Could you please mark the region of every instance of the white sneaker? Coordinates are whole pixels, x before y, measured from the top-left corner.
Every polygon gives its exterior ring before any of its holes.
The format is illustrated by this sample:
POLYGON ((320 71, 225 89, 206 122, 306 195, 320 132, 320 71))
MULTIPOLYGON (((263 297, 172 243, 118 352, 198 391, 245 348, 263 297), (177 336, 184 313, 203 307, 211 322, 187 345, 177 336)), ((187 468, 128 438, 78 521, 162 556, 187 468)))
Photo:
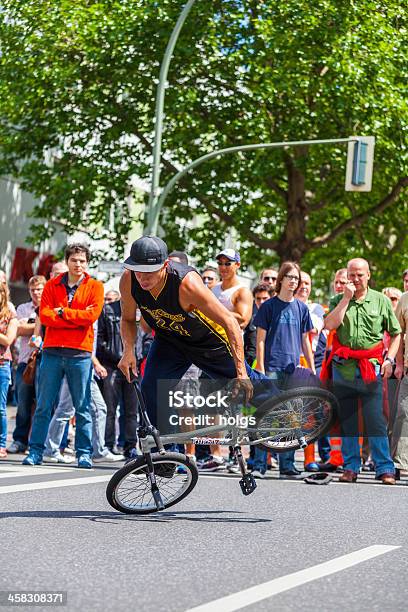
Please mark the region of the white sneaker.
POLYGON ((227 464, 227 470, 229 473, 236 474, 240 474, 241 472, 239 465, 231 463, 232 464, 227 464))
POLYGON ((226 464, 223 457, 217 456, 212 456, 208 459, 200 464, 199 470, 205 472, 221 471, 226 469, 226 464))
POLYGON ((8 453, 15 454, 24 454, 26 447, 20 444, 19 442, 13 441, 10 445, 7 450, 8 453))
POLYGON ((258 470, 253 470, 251 473, 251 475, 255 478, 260 479, 264 479, 266 474, 258 470))
POLYGON ((93 457, 93 462, 96 463, 113 462, 124 461, 125 457, 122 455, 118 454, 114 454, 109 451, 106 455, 99 457, 93 457))
POLYGON ((43 462, 46 463, 54 463, 69 464, 74 462, 74 457, 70 456, 65 456, 60 453, 57 453, 53 455, 43 455, 43 462))
POLYGON ((75 450, 69 447, 65 447, 64 451, 64 455, 69 455, 74 456, 75 454, 75 450))

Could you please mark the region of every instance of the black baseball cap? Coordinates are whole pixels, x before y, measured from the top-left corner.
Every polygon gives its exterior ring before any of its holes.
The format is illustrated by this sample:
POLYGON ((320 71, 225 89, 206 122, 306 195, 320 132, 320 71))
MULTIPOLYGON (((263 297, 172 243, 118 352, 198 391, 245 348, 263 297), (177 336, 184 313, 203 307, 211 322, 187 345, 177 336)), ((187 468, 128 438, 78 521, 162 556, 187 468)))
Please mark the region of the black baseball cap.
POLYGON ((130 255, 124 262, 124 267, 127 269, 138 272, 154 272, 160 270, 168 257, 168 251, 166 243, 156 236, 143 236, 132 243, 130 255))

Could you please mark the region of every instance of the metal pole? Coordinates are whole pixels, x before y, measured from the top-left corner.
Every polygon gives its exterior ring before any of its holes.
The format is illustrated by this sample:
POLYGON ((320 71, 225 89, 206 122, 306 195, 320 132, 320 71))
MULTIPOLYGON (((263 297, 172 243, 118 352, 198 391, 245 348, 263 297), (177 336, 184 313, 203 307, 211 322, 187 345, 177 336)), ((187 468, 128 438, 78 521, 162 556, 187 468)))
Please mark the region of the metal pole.
POLYGON ((340 139, 334 139, 312 140, 254 144, 231 147, 214 151, 196 159, 172 177, 163 190, 157 201, 155 220, 156 224, 153 229, 156 230, 161 209, 167 197, 177 183, 191 170, 209 160, 222 155, 242 151, 249 151, 258 149, 262 149, 276 148, 288 146, 298 146, 316 144, 324 144, 341 143, 356 142, 357 138, 344 138, 340 139))
POLYGON ((155 124, 152 177, 151 188, 148 205, 148 222, 144 234, 157 233, 158 217, 158 197, 160 178, 161 151, 163 124, 163 115, 165 92, 167 84, 167 77, 170 63, 177 40, 188 14, 196 0, 188 0, 181 13, 171 35, 162 61, 156 97, 155 124))

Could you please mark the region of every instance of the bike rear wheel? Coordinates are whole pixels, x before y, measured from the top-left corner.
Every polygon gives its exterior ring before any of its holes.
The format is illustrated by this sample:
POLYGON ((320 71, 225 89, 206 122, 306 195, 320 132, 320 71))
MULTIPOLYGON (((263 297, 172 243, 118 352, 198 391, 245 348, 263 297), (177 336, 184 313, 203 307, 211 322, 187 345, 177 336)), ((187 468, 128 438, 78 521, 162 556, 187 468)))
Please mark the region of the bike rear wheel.
POLYGON ((301 438, 308 444, 315 441, 329 430, 333 423, 338 405, 336 397, 325 389, 310 387, 302 387, 283 392, 279 395, 269 399, 258 409, 255 416, 257 420, 255 428, 250 431, 250 438, 254 443, 256 439, 269 438, 268 440, 260 441, 259 445, 279 453, 297 449, 301 447, 301 438))
MULTIPOLYGON (((109 504, 118 511, 128 514, 145 514, 157 512, 157 508, 153 495, 146 461, 144 457, 140 457, 125 465, 113 475, 107 486, 106 494, 109 504)), ((167 452, 163 455, 158 453, 151 454, 157 486, 164 504, 165 509, 179 502, 189 494, 197 483, 198 473, 196 466, 183 454, 167 452)))

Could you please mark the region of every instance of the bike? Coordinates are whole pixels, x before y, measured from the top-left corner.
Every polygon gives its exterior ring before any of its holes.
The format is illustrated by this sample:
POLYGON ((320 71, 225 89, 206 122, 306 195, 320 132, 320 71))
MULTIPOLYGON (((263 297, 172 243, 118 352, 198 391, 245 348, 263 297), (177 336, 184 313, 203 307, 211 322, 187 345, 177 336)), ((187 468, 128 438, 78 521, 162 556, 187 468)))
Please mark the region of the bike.
MULTIPOLYGON (((166 509, 179 502, 191 493, 198 480, 197 466, 184 454, 166 451, 164 445, 191 442, 195 444, 217 444, 231 446, 242 476, 239 482, 243 495, 250 495, 257 486, 253 476, 247 472, 240 445, 259 445, 279 453, 304 448, 325 434, 332 426, 338 402, 333 394, 319 387, 300 387, 285 391, 266 400, 254 413, 255 424, 250 426, 227 426, 220 423, 196 430, 160 436, 159 432, 150 422, 141 390, 137 381, 133 381, 138 398, 138 407, 141 425, 138 429, 138 437, 142 455, 128 462, 114 474, 108 484, 106 492, 108 503, 118 511, 128 514, 146 514, 166 509), (158 452, 150 452, 154 446, 158 452), (221 431, 225 432, 223 436, 217 435, 221 431)), ((227 418, 242 413, 242 405, 232 402, 223 415, 227 418)))

